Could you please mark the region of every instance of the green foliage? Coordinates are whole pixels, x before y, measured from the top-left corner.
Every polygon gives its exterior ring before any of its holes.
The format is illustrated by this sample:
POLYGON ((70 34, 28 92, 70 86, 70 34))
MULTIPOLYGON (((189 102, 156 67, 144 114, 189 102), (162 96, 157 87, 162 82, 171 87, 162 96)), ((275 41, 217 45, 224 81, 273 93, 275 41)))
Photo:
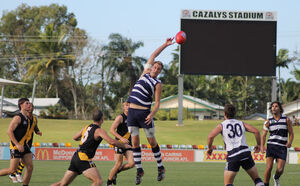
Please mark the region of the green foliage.
POLYGON ((56 105, 48 107, 47 110, 48 111, 42 111, 40 112, 40 116, 41 118, 54 119, 67 119, 68 117, 68 110, 64 107, 59 104, 56 104, 56 105))
MULTIPOLYGON (((177 108, 175 109, 161 109, 156 113, 154 118, 157 120, 163 120, 161 121, 170 120, 177 120, 178 118, 178 110, 177 108)), ((194 116, 192 112, 188 111, 187 107, 186 109, 185 107, 183 110, 183 118, 184 120, 193 119, 193 115, 194 116)))
POLYGON ((103 57, 104 63, 103 67, 105 68, 106 83, 108 91, 105 95, 105 102, 111 110, 115 110, 121 98, 127 97, 129 93, 138 79, 141 74, 143 70, 143 65, 146 61, 145 58, 134 55, 135 51, 144 45, 142 41, 135 42, 128 38, 116 33, 114 33, 109 36, 109 43, 103 47, 104 53, 105 51, 105 56, 103 57))

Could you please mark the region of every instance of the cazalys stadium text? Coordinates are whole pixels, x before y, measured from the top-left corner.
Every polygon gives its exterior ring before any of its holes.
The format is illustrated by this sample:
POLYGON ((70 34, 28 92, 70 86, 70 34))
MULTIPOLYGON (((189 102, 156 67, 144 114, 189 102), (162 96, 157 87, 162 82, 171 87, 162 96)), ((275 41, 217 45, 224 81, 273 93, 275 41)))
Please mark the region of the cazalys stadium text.
POLYGON ((222 18, 224 19, 228 18, 233 19, 263 19, 264 17, 263 13, 259 12, 224 12, 206 11, 193 11, 192 14, 193 17, 204 18, 222 18))

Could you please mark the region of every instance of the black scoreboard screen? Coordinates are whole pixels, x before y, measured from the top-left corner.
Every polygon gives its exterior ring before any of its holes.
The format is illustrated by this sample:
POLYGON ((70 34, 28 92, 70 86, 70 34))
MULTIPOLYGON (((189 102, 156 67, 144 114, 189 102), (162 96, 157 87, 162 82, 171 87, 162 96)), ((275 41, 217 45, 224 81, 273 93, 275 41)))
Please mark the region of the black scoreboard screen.
POLYGON ((276 32, 277 26, 276 17, 276 13, 272 12, 242 12, 220 11, 183 10, 181 17, 181 30, 186 33, 187 39, 180 47, 180 74, 218 75, 231 75, 254 76, 276 76, 276 32))

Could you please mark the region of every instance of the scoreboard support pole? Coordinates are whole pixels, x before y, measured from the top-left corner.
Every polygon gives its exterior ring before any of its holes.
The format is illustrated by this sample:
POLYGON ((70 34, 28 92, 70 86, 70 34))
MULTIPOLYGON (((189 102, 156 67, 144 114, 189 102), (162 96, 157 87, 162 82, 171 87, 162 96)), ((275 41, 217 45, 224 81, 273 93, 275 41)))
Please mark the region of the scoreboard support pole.
POLYGON ((178 122, 177 126, 183 126, 183 74, 178 74, 178 122))
POLYGON ((277 100, 277 85, 276 76, 272 76, 272 91, 271 100, 272 102, 277 100))
POLYGON ((277 85, 276 76, 272 76, 271 79, 272 77, 272 91, 271 96, 271 100, 272 101, 267 103, 267 109, 266 107, 267 113, 267 117, 266 119, 270 118, 271 116, 272 118, 272 114, 269 108, 271 104, 271 102, 272 102, 277 100, 277 85))

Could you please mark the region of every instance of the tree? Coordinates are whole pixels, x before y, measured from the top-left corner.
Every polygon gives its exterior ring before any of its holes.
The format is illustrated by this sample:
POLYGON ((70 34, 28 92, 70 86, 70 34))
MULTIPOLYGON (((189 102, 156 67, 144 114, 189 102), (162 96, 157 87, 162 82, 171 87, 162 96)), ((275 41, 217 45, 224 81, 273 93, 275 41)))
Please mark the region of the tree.
POLYGON ((278 55, 276 57, 276 67, 278 68, 279 84, 279 100, 281 100, 281 81, 280 72, 280 68, 288 68, 288 64, 296 60, 294 57, 289 57, 288 52, 290 52, 286 49, 281 49, 278 51, 278 55))
POLYGON ((105 70, 107 79, 108 86, 111 93, 109 96, 108 93, 105 97, 106 102, 110 105, 110 107, 114 110, 120 98, 126 97, 133 87, 135 83, 138 79, 143 70, 143 65, 146 61, 146 59, 142 57, 136 56, 134 54, 137 49, 143 46, 143 42, 139 41, 134 43, 131 39, 126 38, 119 34, 114 33, 109 36, 109 43, 103 47, 104 55, 103 54, 104 66, 105 70))
MULTIPOLYGON (((282 83, 282 91, 283 89, 282 101, 284 104, 288 103, 297 99, 300 98, 300 84, 294 81, 292 81, 289 77, 289 79, 282 83)), ((295 71, 297 73, 300 73, 296 68, 295 71)), ((296 78, 298 76, 296 73, 296 78)))

